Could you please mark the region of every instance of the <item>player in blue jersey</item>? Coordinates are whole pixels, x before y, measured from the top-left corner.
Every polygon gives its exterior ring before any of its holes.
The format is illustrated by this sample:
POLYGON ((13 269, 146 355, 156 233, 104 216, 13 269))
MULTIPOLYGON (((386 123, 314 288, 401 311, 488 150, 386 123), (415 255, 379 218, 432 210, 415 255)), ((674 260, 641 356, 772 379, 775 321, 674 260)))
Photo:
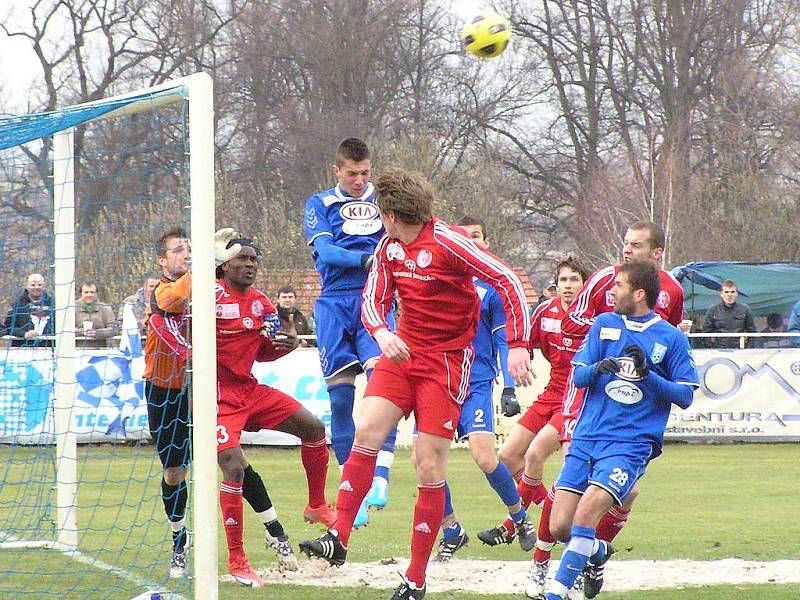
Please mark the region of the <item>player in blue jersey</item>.
MULTIPOLYGON (((308 245, 313 247, 313 259, 321 280, 322 292, 314 307, 320 362, 331 402, 331 444, 338 463, 342 466, 349 456, 355 433, 353 414, 356 375, 363 371, 369 376, 381 353, 380 348, 361 323, 361 296, 373 257, 373 252, 384 231, 378 214, 374 189, 370 182, 371 164, 368 146, 358 138, 348 138, 340 143, 332 170, 338 182, 335 187, 311 196, 306 202, 304 226, 308 245)), ((365 525, 368 519, 367 505, 383 508, 388 500, 389 472, 394 457, 395 429, 383 445, 378 455, 372 487, 356 519, 355 526, 365 525)))
POLYGON ((590 329, 582 347, 573 360, 573 380, 577 387, 586 388, 583 404, 566 458, 557 482, 550 527, 554 537, 568 543, 555 578, 545 595, 546 600, 562 600, 587 564, 600 565, 607 561, 612 551, 607 542, 595 538, 595 528, 601 517, 613 506, 621 506, 650 461, 661 454, 664 430, 673 404, 685 409, 691 405, 694 391, 699 385, 694 361, 685 335, 654 312, 660 289, 659 272, 653 263, 645 261, 632 261, 620 267, 613 286, 614 312, 599 315, 590 329))
MULTIPOLYGON (((535 531, 527 516, 525 508, 521 506, 516 484, 511 473, 503 462, 499 461, 495 447, 493 402, 492 398, 493 380, 501 374, 498 364, 502 367, 503 391, 501 397, 501 409, 504 415, 510 417, 520 413, 520 407, 515 395, 515 382, 507 368, 508 347, 505 330, 506 318, 501 299, 492 286, 475 278, 476 290, 481 301, 480 318, 472 345, 475 353, 470 380, 470 391, 462 407, 457 428, 458 441, 467 440, 474 460, 485 476, 490 485, 508 508, 510 516, 521 532, 520 543, 526 551, 531 549, 536 541, 535 531)), ((436 559, 441 562, 449 561, 455 552, 469 543, 468 535, 456 518, 449 486, 445 484, 445 515, 442 524, 443 536, 439 543, 436 559)), ((466 215, 458 224, 466 230, 472 240, 481 247, 488 248, 489 244, 483 220, 466 215)))

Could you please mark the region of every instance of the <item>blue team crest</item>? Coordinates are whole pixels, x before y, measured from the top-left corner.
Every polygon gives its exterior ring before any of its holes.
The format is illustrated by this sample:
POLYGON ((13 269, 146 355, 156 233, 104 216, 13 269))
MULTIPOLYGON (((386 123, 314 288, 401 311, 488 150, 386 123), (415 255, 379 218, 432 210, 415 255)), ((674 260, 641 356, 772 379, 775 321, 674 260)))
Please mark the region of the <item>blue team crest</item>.
POLYGON ((664 358, 666 354, 668 348, 664 345, 659 343, 655 343, 651 352, 650 358, 654 364, 659 364, 664 358))

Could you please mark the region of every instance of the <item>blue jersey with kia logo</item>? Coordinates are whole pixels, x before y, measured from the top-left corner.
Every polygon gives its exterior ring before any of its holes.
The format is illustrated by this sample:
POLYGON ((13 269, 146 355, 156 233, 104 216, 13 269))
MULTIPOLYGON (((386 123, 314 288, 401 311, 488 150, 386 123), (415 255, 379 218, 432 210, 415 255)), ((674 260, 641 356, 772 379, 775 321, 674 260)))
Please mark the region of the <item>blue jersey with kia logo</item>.
POLYGON ((671 382, 698 388, 699 382, 696 367, 686 336, 654 312, 642 317, 633 317, 610 313, 600 314, 591 327, 581 348, 572 361, 575 367, 593 365, 606 358, 620 358, 622 367, 618 373, 596 376, 586 389, 583 405, 573 435, 573 440, 638 442, 647 441, 654 443, 658 449, 655 454, 659 454, 673 399, 658 394, 646 378, 642 379, 624 350, 629 344, 636 344, 644 351, 650 371, 671 382))
POLYGON ((308 245, 313 247, 320 238, 327 237, 339 249, 344 250, 335 254, 335 262, 323 261, 316 249, 312 254, 316 269, 320 275, 323 296, 328 292, 362 291, 368 272, 361 267, 360 261, 362 254, 372 254, 384 231, 378 213, 374 187, 370 182, 361 197, 356 198, 345 193, 337 186, 314 195, 307 200, 305 209, 304 226, 308 245))

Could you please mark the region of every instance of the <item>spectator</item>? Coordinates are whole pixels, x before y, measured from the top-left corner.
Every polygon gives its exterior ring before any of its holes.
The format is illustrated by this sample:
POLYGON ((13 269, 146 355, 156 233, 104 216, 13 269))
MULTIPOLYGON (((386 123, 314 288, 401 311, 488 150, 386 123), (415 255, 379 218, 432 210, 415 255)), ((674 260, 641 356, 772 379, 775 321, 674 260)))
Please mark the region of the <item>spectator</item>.
MULTIPOLYGON (((295 290, 289 285, 279 288, 277 297, 278 305, 278 314, 281 324, 282 329, 291 329, 292 323, 298 335, 311 335, 313 332, 306 318, 296 306, 297 299, 295 290)), ((308 340, 301 339, 300 345, 304 347, 310 346, 308 340)))
POLYGON ((141 336, 146 336, 146 323, 147 317, 145 307, 149 305, 152 294, 160 279, 156 275, 147 274, 142 281, 142 287, 139 288, 136 293, 125 298, 117 316, 117 322, 123 323, 125 304, 131 304, 141 336))
POLYGON ((555 280, 551 279, 545 282, 543 287, 542 294, 538 299, 538 303, 540 304, 553 298, 557 295, 556 289, 556 285, 555 280))
MULTIPOLYGON (((800 300, 792 308, 789 317, 787 332, 794 333, 800 333, 800 300)), ((792 345, 796 347, 800 346, 800 338, 794 337, 796 338, 791 338, 792 345)))
MULTIPOLYGON (((783 316, 777 313, 770 313, 767 317, 767 327, 762 330, 761 333, 770 333, 777 334, 786 332, 786 328, 783 316)), ((758 347, 765 348, 786 348, 793 347, 793 339, 784 337, 770 337, 768 338, 760 338, 758 341, 758 347)))
MULTIPOLYGON (((756 328, 750 308, 745 304, 737 302, 738 292, 736 284, 731 280, 724 280, 720 294, 722 302, 711 306, 706 314, 703 333, 736 333, 755 332, 756 328)), ((734 337, 729 338, 709 338, 708 343, 709 347, 724 348, 739 348, 739 339, 734 337)))
POLYGON ((53 300, 45 290, 45 279, 40 273, 33 273, 28 276, 25 289, 12 305, 6 317, 3 327, 3 333, 19 338, 12 341, 11 347, 54 346, 54 339, 42 340, 40 336, 54 336, 54 309, 53 300))
POLYGON ((111 306, 98 301, 96 283, 87 281, 81 284, 81 296, 76 305, 76 336, 82 336, 76 340, 76 347, 89 348, 107 348, 107 340, 119 333, 119 325, 116 320, 111 306))

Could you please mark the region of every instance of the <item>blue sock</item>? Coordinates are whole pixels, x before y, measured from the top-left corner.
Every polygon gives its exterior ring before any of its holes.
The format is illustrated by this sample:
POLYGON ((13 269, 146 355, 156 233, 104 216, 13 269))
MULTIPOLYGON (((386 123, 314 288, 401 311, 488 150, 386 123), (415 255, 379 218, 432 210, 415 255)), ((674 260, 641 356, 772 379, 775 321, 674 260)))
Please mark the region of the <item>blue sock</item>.
POLYGON ((506 506, 512 506, 521 500, 514 480, 512 475, 504 463, 498 461, 498 465, 492 473, 484 474, 490 485, 506 506))
MULTIPOLYGON (((380 449, 383 452, 394 453, 397 433, 397 426, 390 431, 390 432, 380 449)), ((378 464, 375 469, 374 474, 377 477, 381 477, 388 481, 389 479, 390 468, 384 465, 378 464)), ((380 461, 380 454, 379 459, 380 461)))
POLYGON ((447 517, 454 514, 454 509, 452 504, 451 491, 447 482, 446 481, 444 486, 445 494, 445 504, 443 516, 447 517))
POLYGON ((518 524, 522 522, 527 516, 526 510, 523 506, 518 511, 512 514, 510 512, 509 515, 514 523, 518 524))
POLYGON ((455 521, 453 524, 443 529, 443 538, 446 540, 450 540, 455 538, 462 534, 462 528, 459 522, 455 521))
POLYGON ((355 388, 353 384, 342 383, 329 387, 328 392, 330 398, 331 412, 331 444, 338 463, 342 466, 348 458, 354 441, 355 426, 353 418, 353 411, 355 396, 355 388))
POLYGON ((578 576, 583 573, 593 549, 595 538, 595 528, 573 526, 571 530, 571 538, 562 556, 560 564, 551 589, 565 597, 567 590, 571 589, 578 576))
POLYGON ((609 543, 603 540, 596 540, 595 543, 597 547, 593 546, 594 552, 589 558, 589 563, 593 565, 597 565, 603 563, 606 559, 609 552, 609 543))

